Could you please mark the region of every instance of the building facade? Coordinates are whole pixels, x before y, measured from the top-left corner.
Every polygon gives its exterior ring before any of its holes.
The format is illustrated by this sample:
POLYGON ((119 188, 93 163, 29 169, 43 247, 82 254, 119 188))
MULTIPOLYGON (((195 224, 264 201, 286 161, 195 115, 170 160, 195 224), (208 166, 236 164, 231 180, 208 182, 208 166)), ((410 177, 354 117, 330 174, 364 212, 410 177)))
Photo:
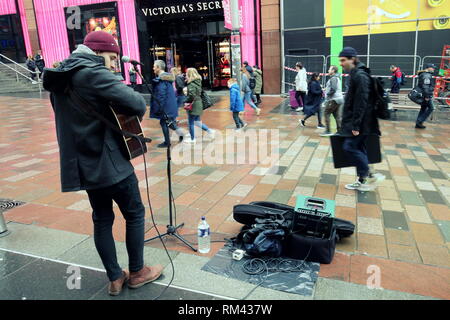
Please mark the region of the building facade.
MULTIPOLYGON (((228 79, 232 76, 230 64, 231 60, 230 31, 224 28, 223 1, 211 0, 70 0, 2 0, 0 7, 0 21, 8 19, 10 33, 4 37, 13 40, 5 41, 5 46, 0 53, 5 53, 16 61, 23 62, 26 56, 41 50, 47 66, 67 58, 88 33, 97 30, 105 30, 113 35, 121 48, 121 53, 144 63, 143 72, 145 76, 152 76, 152 65, 154 60, 161 59, 166 61, 168 68, 176 66, 197 68, 205 79, 204 85, 213 89, 225 88, 228 79)), ((239 0, 242 19, 241 28, 241 53, 243 61, 247 61, 252 65, 261 65, 261 0, 239 0)), ((120 62, 116 68, 128 82, 129 76, 127 66, 120 62)))
MULTIPOLYGON (((408 75, 416 74, 422 64, 432 62, 441 67, 444 45, 450 45, 450 0, 259 0, 239 0, 241 11, 241 60, 262 67, 264 79, 264 93, 275 94, 286 92, 291 88, 295 74, 291 69, 297 61, 302 61, 309 72, 325 72, 330 64, 338 64, 337 55, 344 46, 353 46, 374 74, 388 77, 390 64, 396 64, 408 75)), ((203 76, 205 86, 214 89, 224 88, 227 80, 231 75, 230 31, 225 28, 222 0, 4 0, 0 0, 0 53, 15 61, 24 62, 27 56, 41 50, 47 65, 65 59, 76 46, 81 43, 86 34, 95 30, 106 30, 116 38, 122 50, 122 54, 144 63, 144 76, 152 77, 151 65, 155 59, 164 59, 168 66, 196 67, 203 76)), ((128 65, 119 64, 117 68, 128 81, 128 65)))
MULTIPOLYGON (((337 56, 344 46, 353 46, 361 56, 361 60, 371 68, 372 74, 387 77, 391 74, 389 68, 392 64, 399 66, 406 75, 415 75, 423 63, 435 63, 439 68, 447 63, 440 57, 446 54, 444 47, 450 44, 450 2, 446 0, 332 0, 322 1, 296 0, 280 0, 282 47, 282 67, 294 67, 296 61, 302 61, 309 72, 325 72, 330 64, 338 65, 337 56)), ((282 90, 287 92, 294 77, 291 71, 284 69, 282 90)), ((412 87, 414 81, 408 78, 406 86, 412 87)), ((439 73, 443 76, 444 70, 440 69, 439 73)))

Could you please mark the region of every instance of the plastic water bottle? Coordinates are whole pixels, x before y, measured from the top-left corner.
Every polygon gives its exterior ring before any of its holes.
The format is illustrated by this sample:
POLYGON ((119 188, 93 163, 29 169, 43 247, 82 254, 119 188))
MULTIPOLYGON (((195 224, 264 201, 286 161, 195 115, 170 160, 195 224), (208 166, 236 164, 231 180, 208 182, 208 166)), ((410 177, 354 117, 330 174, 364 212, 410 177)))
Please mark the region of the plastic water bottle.
POLYGON ((201 253, 208 253, 210 250, 210 227, 206 220, 205 216, 202 216, 201 220, 198 226, 198 251, 201 253))

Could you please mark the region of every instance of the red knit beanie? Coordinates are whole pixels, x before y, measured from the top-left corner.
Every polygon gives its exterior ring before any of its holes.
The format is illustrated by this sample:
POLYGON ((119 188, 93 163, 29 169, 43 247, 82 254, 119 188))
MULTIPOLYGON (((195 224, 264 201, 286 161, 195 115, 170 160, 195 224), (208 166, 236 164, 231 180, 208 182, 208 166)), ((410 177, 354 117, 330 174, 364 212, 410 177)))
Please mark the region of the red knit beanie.
POLYGON ((96 31, 88 34, 85 38, 83 44, 88 47, 93 51, 106 52, 114 52, 120 55, 120 49, 116 41, 112 35, 106 32, 102 31, 96 31))

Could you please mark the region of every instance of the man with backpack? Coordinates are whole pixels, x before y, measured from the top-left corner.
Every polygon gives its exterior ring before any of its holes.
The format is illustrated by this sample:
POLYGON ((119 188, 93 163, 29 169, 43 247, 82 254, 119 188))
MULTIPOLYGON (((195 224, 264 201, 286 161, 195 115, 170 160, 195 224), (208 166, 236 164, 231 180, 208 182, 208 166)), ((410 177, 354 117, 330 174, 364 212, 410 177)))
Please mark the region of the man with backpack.
POLYGON ((358 180, 352 184, 348 184, 344 187, 351 190, 368 191, 375 189, 377 183, 384 179, 383 175, 370 173, 368 155, 367 156, 366 142, 368 135, 381 135, 379 128, 377 112, 375 107, 376 97, 374 82, 370 75, 370 69, 360 62, 355 49, 351 47, 344 47, 339 56, 340 64, 349 75, 348 90, 346 94, 341 125, 340 135, 344 137, 343 149, 356 167, 358 180))
POLYGON ((256 86, 257 82, 256 77, 254 71, 254 69, 249 65, 247 61, 246 60, 243 64, 244 68, 247 70, 249 77, 249 86, 251 90, 252 93, 251 94, 252 101, 257 105, 259 105, 257 97, 255 93, 256 86))
POLYGON ((400 92, 400 88, 404 83, 404 75, 400 68, 394 65, 391 65, 390 68, 391 73, 392 71, 392 75, 391 82, 392 80, 391 89, 390 93, 398 93, 400 92))

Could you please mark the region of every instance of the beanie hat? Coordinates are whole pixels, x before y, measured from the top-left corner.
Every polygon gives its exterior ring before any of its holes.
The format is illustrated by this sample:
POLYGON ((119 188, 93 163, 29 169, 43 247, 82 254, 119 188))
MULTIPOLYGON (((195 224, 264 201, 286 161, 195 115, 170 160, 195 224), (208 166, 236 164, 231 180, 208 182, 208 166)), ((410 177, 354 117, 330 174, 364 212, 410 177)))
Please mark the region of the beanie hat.
POLYGON ((342 51, 340 52, 339 57, 356 57, 357 55, 357 53, 355 49, 351 47, 344 47, 342 51))
POLYGON ((431 63, 428 63, 424 65, 425 69, 431 68, 436 69, 435 65, 431 63))
POLYGON ((93 51, 106 52, 112 52, 120 54, 120 49, 116 41, 112 35, 104 31, 96 31, 88 34, 85 38, 83 44, 88 47, 93 51))

